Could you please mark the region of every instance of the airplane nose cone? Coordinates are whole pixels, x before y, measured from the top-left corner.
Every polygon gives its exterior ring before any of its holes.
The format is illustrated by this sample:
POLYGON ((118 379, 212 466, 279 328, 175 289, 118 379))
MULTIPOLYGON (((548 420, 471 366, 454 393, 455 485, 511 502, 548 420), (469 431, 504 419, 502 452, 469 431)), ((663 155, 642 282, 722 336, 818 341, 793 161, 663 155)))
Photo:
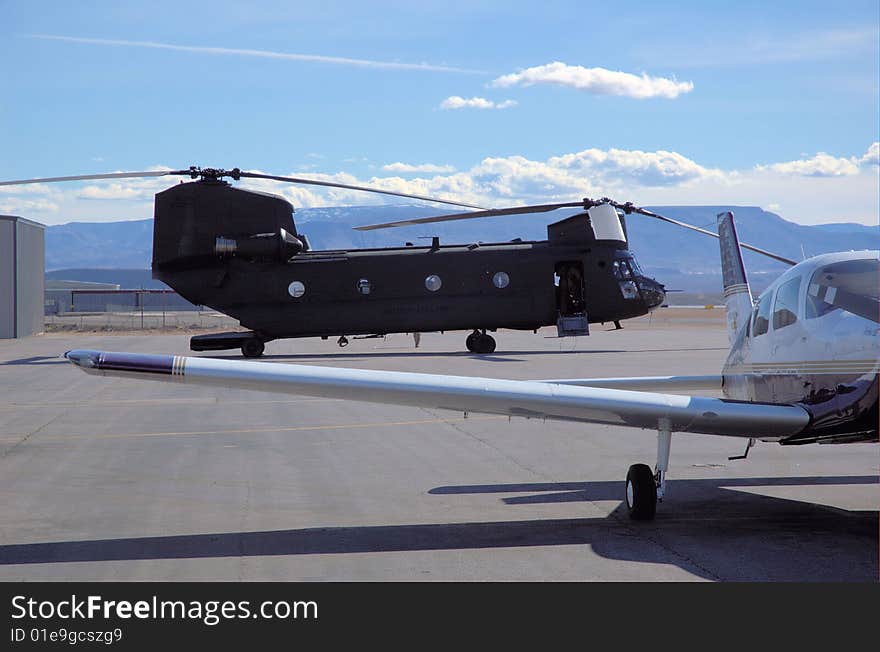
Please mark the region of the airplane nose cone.
POLYGON ((85 350, 70 350, 64 353, 65 358, 72 363, 84 369, 89 369, 96 368, 99 363, 99 353, 95 351, 85 350))

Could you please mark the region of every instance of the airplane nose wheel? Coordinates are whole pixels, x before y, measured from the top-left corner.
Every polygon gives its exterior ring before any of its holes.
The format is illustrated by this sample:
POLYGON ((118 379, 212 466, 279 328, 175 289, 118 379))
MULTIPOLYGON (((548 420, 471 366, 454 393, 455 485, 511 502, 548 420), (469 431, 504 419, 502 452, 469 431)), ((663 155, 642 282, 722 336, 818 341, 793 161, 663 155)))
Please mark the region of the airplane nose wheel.
POLYGON ((496 340, 484 331, 474 330, 466 339, 466 347, 470 352, 480 354, 490 354, 494 352, 496 347, 496 340))
POLYGON ((630 466, 626 479, 625 499, 630 518, 634 520, 651 520, 655 518, 657 503, 663 499, 666 488, 666 474, 668 470, 671 445, 671 425, 669 419, 664 417, 658 420, 657 467, 655 472, 646 464, 637 464, 630 466))
POLYGON ((630 518, 634 520, 650 520, 654 518, 656 511, 657 498, 656 483, 653 471, 647 464, 636 464, 629 467, 626 479, 626 502, 630 518))

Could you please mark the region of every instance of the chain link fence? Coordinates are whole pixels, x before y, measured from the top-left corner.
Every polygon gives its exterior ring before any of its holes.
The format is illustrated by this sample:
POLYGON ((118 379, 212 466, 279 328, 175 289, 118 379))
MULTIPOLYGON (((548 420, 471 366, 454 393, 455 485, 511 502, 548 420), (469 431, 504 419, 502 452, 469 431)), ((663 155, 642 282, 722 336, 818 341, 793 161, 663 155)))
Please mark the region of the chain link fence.
POLYGON ((69 290, 69 295, 54 293, 46 298, 45 330, 49 332, 58 331, 128 331, 151 330, 196 330, 237 329, 240 322, 228 316, 210 309, 192 304, 172 290, 69 290))

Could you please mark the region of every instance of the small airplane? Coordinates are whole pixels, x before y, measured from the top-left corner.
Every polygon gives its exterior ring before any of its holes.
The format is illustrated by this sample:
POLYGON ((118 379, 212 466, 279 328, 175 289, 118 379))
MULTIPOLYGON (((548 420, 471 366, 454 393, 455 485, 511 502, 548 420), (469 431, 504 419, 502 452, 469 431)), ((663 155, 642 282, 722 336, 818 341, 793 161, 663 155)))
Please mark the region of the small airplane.
POLYGON ((878 296, 879 251, 840 252, 817 256, 793 265, 765 290, 753 305, 732 213, 718 214, 719 237, 730 350, 722 372, 712 376, 568 379, 527 381, 250 362, 167 355, 149 355, 82 350, 69 351, 64 356, 87 373, 296 394, 492 414, 626 426, 657 431, 658 450, 655 470, 644 464, 632 464, 626 476, 625 499, 631 519, 651 520, 665 492, 673 431, 746 438, 745 458, 756 439, 790 445, 813 443, 844 443, 878 441, 878 372, 880 368, 880 300, 878 296), (724 398, 674 394, 695 389, 721 389, 724 398))

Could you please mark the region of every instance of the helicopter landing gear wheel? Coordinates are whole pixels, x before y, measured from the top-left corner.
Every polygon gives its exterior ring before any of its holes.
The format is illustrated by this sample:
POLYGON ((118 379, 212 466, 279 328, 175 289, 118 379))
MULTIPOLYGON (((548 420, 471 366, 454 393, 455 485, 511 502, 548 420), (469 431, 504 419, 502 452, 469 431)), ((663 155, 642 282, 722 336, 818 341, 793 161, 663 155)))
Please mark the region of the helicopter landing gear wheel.
POLYGON ((263 342, 259 338, 254 337, 245 340, 241 345, 241 350, 244 357, 249 358, 259 358, 264 352, 265 347, 263 342))
POLYGON ((650 467, 644 464, 635 464, 629 468, 626 480, 626 502, 630 518, 634 520, 652 520, 656 514, 657 490, 655 477, 650 467))
POLYGON ((490 335, 484 333, 477 339, 477 353, 484 354, 490 354, 494 352, 496 348, 496 340, 490 335))
POLYGON ((494 352, 496 348, 496 342, 494 338, 483 331, 476 339, 474 347, 474 352, 478 354, 490 354, 494 352))
POLYGON ((469 352, 480 354, 490 354, 494 352, 496 347, 496 340, 484 331, 476 330, 466 338, 466 346, 469 352))

